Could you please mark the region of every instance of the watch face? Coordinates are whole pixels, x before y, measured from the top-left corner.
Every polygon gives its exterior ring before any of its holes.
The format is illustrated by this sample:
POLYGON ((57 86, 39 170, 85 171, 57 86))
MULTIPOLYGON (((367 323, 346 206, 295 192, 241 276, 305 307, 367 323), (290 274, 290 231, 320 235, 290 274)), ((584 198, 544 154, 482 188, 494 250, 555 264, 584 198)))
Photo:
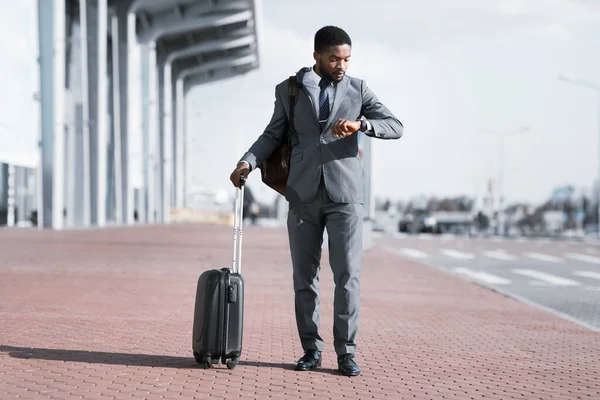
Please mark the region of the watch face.
POLYGON ((367 126, 366 121, 362 120, 361 121, 361 126, 360 130, 364 132, 366 130, 367 126))

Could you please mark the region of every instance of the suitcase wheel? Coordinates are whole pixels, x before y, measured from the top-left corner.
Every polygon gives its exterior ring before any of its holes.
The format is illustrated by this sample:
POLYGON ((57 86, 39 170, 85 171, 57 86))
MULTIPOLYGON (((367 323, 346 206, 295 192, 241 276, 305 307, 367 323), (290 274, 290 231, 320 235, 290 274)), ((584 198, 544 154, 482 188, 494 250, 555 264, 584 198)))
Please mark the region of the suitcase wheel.
POLYGON ((239 359, 240 358, 236 357, 228 361, 227 361, 226 365, 228 369, 234 369, 237 365, 239 361, 239 359))
POLYGON ((197 363, 203 368, 208 369, 212 367, 212 361, 210 355, 208 355, 203 357, 198 354, 199 353, 194 352, 194 357, 197 363))

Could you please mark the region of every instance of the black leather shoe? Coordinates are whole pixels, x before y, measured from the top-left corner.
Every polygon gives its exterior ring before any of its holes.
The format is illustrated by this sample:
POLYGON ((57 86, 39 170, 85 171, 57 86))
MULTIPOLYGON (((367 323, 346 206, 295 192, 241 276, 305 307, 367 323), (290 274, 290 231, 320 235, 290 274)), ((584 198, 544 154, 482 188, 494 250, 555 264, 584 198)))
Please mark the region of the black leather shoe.
POLYGON ((307 371, 321 366, 322 359, 321 356, 321 352, 316 350, 307 350, 304 356, 297 361, 295 365, 295 370, 300 371, 307 371))
POLYGON ((360 369, 356 363, 354 354, 345 354, 338 356, 338 369, 341 374, 347 376, 356 376, 360 374, 360 369))

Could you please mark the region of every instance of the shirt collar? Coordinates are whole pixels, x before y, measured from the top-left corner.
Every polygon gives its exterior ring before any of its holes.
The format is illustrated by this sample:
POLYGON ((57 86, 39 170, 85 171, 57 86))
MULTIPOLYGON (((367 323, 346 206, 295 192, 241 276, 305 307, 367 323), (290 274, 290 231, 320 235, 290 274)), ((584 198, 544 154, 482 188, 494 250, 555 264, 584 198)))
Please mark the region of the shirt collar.
POLYGON ((306 76, 316 85, 314 86, 319 86, 320 80, 321 82, 321 77, 315 72, 314 67, 311 67, 309 72, 308 70, 306 74, 306 76))

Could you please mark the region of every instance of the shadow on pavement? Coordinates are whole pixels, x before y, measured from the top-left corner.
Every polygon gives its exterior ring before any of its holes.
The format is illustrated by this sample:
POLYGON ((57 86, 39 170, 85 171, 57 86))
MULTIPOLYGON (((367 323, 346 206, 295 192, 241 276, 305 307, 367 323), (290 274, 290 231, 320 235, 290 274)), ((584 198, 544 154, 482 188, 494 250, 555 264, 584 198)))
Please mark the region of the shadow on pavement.
POLYGON ((81 362, 95 364, 104 364, 134 366, 163 367, 166 368, 199 368, 193 357, 177 357, 161 355, 106 352, 75 350, 38 348, 17 347, 0 345, 0 352, 7 353, 13 358, 26 359, 52 360, 70 362, 81 362))
MULTIPOLYGON (((104 364, 130 366, 149 367, 175 368, 182 369, 201 369, 202 367, 197 364, 193 357, 183 357, 160 355, 106 352, 75 350, 19 347, 0 345, 0 352, 4 353, 8 353, 10 357, 21 359, 28 359, 49 360, 69 362, 80 362, 94 364, 104 364)), ((285 370, 294 371, 294 364, 239 360, 239 366, 267 368, 280 368, 285 370)), ((327 369, 319 369, 314 372, 337 374, 337 370, 327 369)))

